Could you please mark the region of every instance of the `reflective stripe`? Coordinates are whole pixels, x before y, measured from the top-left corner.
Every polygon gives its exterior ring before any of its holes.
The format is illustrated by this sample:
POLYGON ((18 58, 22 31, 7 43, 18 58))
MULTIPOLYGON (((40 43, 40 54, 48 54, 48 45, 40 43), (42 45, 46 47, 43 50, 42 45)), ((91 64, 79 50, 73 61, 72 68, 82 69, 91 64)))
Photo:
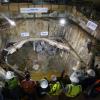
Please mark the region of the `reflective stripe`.
POLYGON ((72 86, 70 85, 68 85, 68 93, 66 94, 70 94, 72 89, 72 86))
POLYGON ((54 95, 59 95, 59 94, 61 87, 60 83, 58 82, 54 83, 56 84, 52 84, 52 86, 51 86, 49 94, 54 95))

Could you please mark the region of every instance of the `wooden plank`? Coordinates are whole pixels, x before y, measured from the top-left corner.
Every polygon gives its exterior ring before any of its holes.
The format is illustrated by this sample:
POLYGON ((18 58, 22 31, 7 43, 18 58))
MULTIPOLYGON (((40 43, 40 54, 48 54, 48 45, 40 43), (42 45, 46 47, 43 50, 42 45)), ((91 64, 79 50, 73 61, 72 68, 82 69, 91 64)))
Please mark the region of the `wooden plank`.
POLYGON ((66 6, 67 5, 59 5, 59 10, 65 10, 66 6))
POLYGON ((8 12, 8 5, 7 4, 5 5, 0 5, 0 12, 4 12, 2 13, 8 12))
POLYGON ((51 9, 51 5, 43 5, 43 7, 48 8, 50 10, 51 9))
POLYGON ((13 12, 18 12, 18 4, 14 3, 11 3, 9 6, 10 11, 13 12))
POLYGON ((28 8, 28 3, 19 3, 19 7, 22 8, 28 8))
MULTIPOLYGON (((65 10, 66 6, 64 5, 52 5, 48 4, 42 5, 34 5, 30 3, 19 3, 19 8, 23 8, 34 7, 46 7, 50 10, 57 10, 57 11, 61 10, 65 10)), ((17 12, 18 10, 18 3, 11 3, 9 4, 10 12, 17 12)), ((0 12, 7 12, 8 11, 8 7, 7 4, 5 5, 0 5, 0 12)))
POLYGON ((53 11, 58 10, 58 5, 52 5, 52 10, 55 10, 53 11))
POLYGON ((35 5, 35 7, 44 7, 41 5, 35 5))
POLYGON ((36 6, 32 4, 29 4, 29 8, 32 8, 36 6))

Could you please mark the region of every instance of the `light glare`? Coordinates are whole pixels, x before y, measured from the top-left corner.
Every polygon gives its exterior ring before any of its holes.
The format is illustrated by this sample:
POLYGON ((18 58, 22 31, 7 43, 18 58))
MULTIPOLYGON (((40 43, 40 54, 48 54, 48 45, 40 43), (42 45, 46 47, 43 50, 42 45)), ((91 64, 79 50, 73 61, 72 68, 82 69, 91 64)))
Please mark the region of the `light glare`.
POLYGON ((10 19, 6 16, 3 14, 0 15, 2 16, 9 22, 11 26, 16 26, 16 25, 15 21, 14 21, 10 19))
POLYGON ((12 20, 9 19, 8 21, 12 26, 16 26, 16 23, 12 20))
POLYGON ((65 19, 61 19, 60 21, 60 25, 64 26, 66 24, 66 20, 65 19))

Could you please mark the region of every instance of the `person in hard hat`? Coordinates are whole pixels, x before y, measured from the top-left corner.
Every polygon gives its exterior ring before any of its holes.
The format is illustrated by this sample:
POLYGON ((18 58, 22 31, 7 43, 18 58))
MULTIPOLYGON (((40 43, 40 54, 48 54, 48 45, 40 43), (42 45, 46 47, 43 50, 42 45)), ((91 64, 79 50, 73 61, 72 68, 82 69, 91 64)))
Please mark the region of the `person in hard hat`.
POLYGON ((75 97, 79 95, 82 91, 82 87, 83 86, 79 85, 79 79, 75 77, 72 77, 71 75, 70 80, 71 80, 71 84, 67 84, 65 88, 65 92, 66 90, 65 95, 68 97, 75 97))
POLYGON ((8 93, 11 98, 11 99, 15 100, 19 100, 19 83, 17 77, 13 74, 15 73, 11 71, 7 71, 6 74, 6 81, 5 86, 8 90, 8 93))
POLYGON ((54 75, 52 75, 51 78, 50 85, 50 89, 49 94, 52 95, 59 95, 61 92, 61 85, 59 81, 58 81, 56 76, 54 75))
POLYGON ((83 79, 84 81, 85 75, 85 71, 81 61, 77 61, 77 62, 76 66, 73 67, 72 70, 73 68, 73 73, 71 75, 78 78, 79 80, 79 84, 83 79))
POLYGON ((79 84, 79 79, 73 76, 70 76, 71 84, 67 84, 64 90, 63 90, 66 96, 70 98, 71 97, 72 98, 77 96, 82 92, 82 88, 81 85, 77 85, 79 84))
POLYGON ((36 99, 36 82, 32 80, 31 80, 29 71, 28 74, 26 71, 25 75, 25 79, 22 80, 20 85, 22 89, 23 95, 23 96, 28 98, 28 100, 33 100, 34 97, 34 100, 36 99))
POLYGON ((92 96, 95 96, 100 95, 100 79, 97 79, 93 85, 92 86, 90 94, 92 94, 92 96))
POLYGON ((71 82, 67 73, 67 70, 65 68, 62 72, 60 77, 57 77, 57 79, 60 83, 62 86, 63 87, 67 86, 66 85, 66 84, 70 84, 71 82))
POLYGON ((43 78, 45 79, 40 79, 42 80, 38 81, 37 85, 38 83, 37 88, 37 92, 39 97, 44 96, 48 93, 49 89, 49 83, 47 79, 48 78, 43 78))
POLYGON ((82 80, 81 84, 83 88, 83 90, 85 90, 89 87, 87 86, 91 86, 95 81, 96 79, 95 75, 96 77, 95 71, 92 69, 88 69, 86 72, 87 75, 86 76, 84 80, 82 80))
POLYGON ((95 77, 95 73, 96 74, 94 70, 92 69, 88 69, 87 72, 88 76, 95 77))
POLYGON ((85 96, 91 97, 95 97, 99 95, 100 95, 100 79, 97 79, 93 84, 88 87, 87 91, 84 92, 85 96))

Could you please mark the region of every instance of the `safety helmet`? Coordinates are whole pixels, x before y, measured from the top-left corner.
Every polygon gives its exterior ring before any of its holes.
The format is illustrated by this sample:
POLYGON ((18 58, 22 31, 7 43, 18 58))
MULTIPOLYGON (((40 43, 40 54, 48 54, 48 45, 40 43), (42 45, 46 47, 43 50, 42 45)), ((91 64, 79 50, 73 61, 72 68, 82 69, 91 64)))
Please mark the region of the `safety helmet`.
POLYGON ((94 77, 95 77, 95 71, 92 69, 88 69, 87 72, 88 75, 94 77))
POLYGON ((74 83, 79 83, 79 81, 78 77, 76 77, 73 75, 71 75, 70 78, 71 82, 74 83))
POLYGON ((57 79, 56 75, 51 75, 51 80, 53 81, 57 81, 57 79))
POLYGON ((11 79, 15 77, 14 72, 10 71, 7 71, 6 74, 6 79, 11 79))
POLYGON ((48 81, 45 79, 41 79, 40 82, 40 87, 44 89, 46 89, 48 86, 48 81))

